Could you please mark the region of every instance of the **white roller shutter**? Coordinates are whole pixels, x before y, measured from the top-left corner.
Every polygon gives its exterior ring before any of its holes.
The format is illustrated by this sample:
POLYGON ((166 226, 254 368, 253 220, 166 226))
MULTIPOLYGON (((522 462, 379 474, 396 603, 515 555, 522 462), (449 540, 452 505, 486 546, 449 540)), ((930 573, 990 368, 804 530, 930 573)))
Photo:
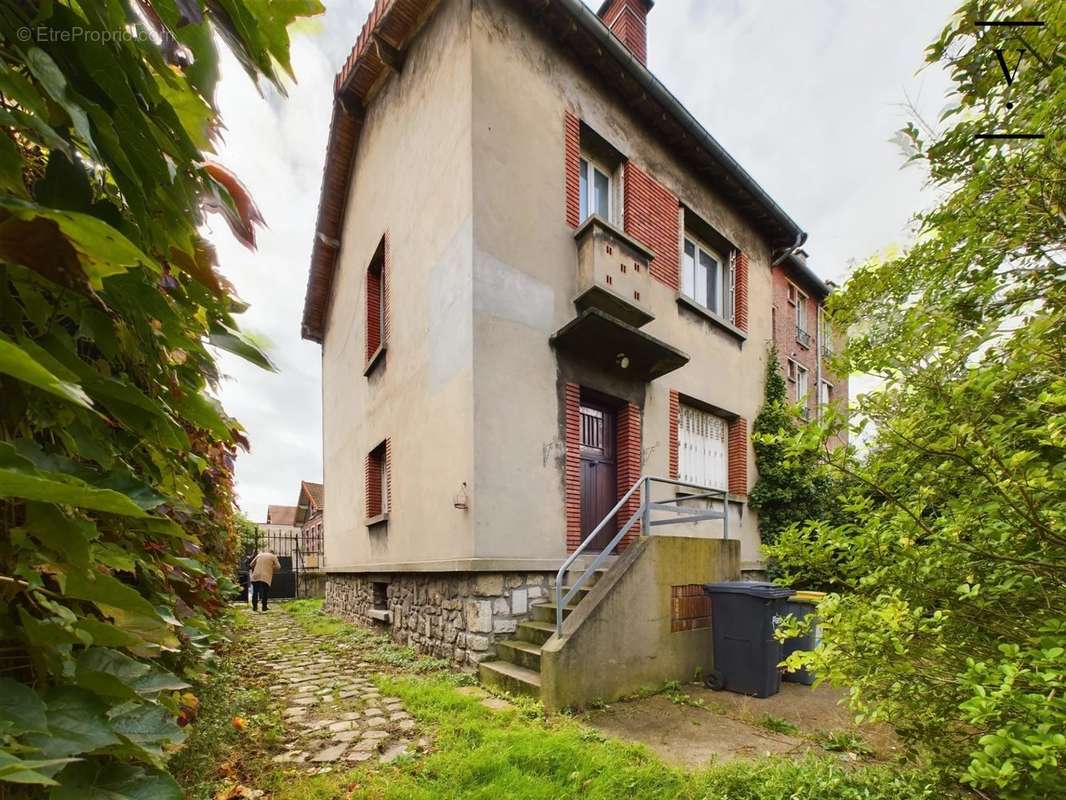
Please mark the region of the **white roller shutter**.
POLYGON ((678 423, 678 465, 681 480, 696 485, 725 490, 728 485, 727 450, 727 421, 715 415, 683 404, 679 406, 678 423))

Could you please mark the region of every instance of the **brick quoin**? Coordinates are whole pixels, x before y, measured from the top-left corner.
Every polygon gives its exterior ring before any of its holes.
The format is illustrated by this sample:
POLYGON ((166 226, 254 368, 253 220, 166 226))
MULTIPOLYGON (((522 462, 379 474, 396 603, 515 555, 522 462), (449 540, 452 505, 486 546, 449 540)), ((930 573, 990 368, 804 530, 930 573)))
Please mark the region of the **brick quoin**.
POLYGON ((748 282, 749 264, 747 254, 741 251, 737 253, 735 268, 735 326, 744 332, 748 332, 748 282))
POLYGON ((728 490, 731 495, 746 495, 748 480, 748 420, 743 417, 737 417, 728 424, 728 490))
POLYGON ((679 265, 679 204, 677 196, 668 190, 631 162, 626 162, 624 169, 624 230, 654 252, 655 256, 650 265, 651 275, 674 290, 678 289, 679 265))
POLYGON ((573 552, 581 543, 581 487, 580 464, 580 386, 574 383, 565 383, 564 390, 565 451, 564 486, 567 552, 573 552))
POLYGON ((565 140, 564 157, 565 179, 565 209, 566 221, 569 226, 576 228, 580 223, 580 186, 579 171, 580 149, 580 120, 568 110, 564 112, 564 130, 565 140))
MULTIPOLYGON (((635 403, 627 403, 618 409, 616 460, 617 492, 619 500, 641 476, 641 410, 635 403)), ((640 507, 640 494, 638 490, 621 509, 617 522, 618 527, 623 526, 640 507)), ((640 523, 636 523, 619 544, 619 551, 624 550, 640 536, 640 523)))
POLYGON ((676 480, 679 476, 678 435, 679 409, 680 404, 678 391, 671 389, 669 399, 668 422, 669 426, 668 443, 668 463, 669 477, 676 480))

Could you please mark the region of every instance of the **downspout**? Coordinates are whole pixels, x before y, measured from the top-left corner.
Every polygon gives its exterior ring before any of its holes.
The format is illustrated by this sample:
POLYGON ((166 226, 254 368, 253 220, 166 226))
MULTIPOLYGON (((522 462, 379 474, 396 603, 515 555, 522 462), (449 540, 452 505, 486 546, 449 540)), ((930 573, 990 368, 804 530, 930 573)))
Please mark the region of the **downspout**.
POLYGON ((771 267, 775 266, 799 250, 806 242, 808 235, 805 231, 799 231, 797 234, 796 242, 790 247, 783 250, 780 255, 775 258, 771 261, 771 267))

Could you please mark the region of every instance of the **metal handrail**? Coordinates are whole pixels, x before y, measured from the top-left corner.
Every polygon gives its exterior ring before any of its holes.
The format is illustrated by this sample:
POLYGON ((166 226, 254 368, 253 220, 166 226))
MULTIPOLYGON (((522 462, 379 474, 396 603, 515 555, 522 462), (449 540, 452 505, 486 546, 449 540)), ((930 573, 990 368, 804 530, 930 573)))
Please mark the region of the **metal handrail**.
POLYGON ((563 623, 563 610, 596 570, 614 550, 637 520, 641 520, 641 536, 649 536, 652 526, 716 519, 723 519, 723 539, 729 539, 729 489, 723 490, 691 484, 684 481, 653 476, 643 476, 638 479, 568 558, 564 561, 557 574, 556 585, 556 634, 561 635, 563 623), (576 560, 588 547, 605 526, 617 515, 638 489, 642 489, 642 500, 640 506, 618 531, 607 546, 601 550, 564 595, 563 590, 564 577, 576 560), (650 491, 652 482, 694 489, 700 493, 686 496, 683 500, 721 498, 723 502, 723 512, 701 510, 697 514, 674 503, 652 501, 650 491), (665 511, 686 516, 663 520, 651 520, 651 511, 665 511))

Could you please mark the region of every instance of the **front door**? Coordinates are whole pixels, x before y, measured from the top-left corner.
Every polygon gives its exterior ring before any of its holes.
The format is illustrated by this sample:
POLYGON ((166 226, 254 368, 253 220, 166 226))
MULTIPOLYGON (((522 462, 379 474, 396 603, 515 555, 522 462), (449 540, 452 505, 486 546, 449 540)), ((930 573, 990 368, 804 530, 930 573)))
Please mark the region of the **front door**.
MULTIPOLYGON (((616 466, 615 457, 615 416, 612 408, 604 405, 582 402, 580 409, 581 433, 581 511, 582 539, 588 536, 610 511, 617 502, 616 466)), ((616 520, 609 522, 590 544, 590 550, 599 551, 606 547, 617 531, 616 520)))

